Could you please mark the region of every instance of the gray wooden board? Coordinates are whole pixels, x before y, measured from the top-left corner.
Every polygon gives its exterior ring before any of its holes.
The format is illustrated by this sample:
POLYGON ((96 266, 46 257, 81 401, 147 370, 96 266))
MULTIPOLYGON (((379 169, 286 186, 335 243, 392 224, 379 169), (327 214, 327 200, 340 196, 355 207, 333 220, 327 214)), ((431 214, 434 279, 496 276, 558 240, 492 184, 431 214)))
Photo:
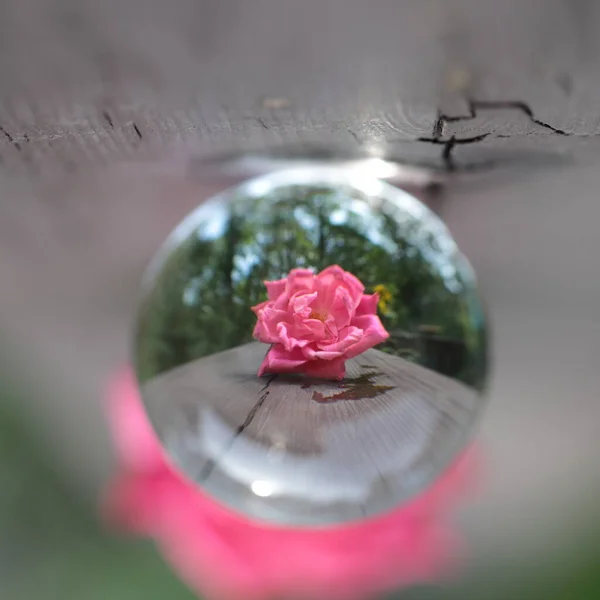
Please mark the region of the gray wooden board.
POLYGON ((460 383, 398 357, 372 349, 347 362, 347 373, 344 382, 327 382, 280 375, 258 378, 256 374, 267 347, 255 342, 190 363, 150 380, 142 389, 145 406, 163 444, 175 463, 192 479, 235 508, 270 520, 314 523, 342 521, 386 510, 422 489, 444 467, 467 442, 483 403, 477 392, 460 383), (256 483, 273 489, 264 498, 252 488, 256 483))
MULTIPOLYGON (((353 151, 387 153, 399 160, 444 168, 443 145, 418 140, 438 135, 442 140, 465 139, 489 133, 489 141, 508 137, 523 141, 536 134, 547 152, 561 152, 567 138, 596 137, 600 124, 600 4, 594 0, 442 0, 413 1, 307 0, 300 2, 222 0, 6 0, 0 4, 0 169, 11 174, 58 174, 86 167, 184 152, 201 155, 303 143, 334 144, 353 151), (509 104, 478 110, 475 117, 436 127, 440 114, 452 117, 469 115, 469 99, 509 104), (509 107, 511 101, 526 104, 533 117, 509 107), (534 120, 548 124, 566 136, 539 126, 534 120)), ((597 143, 586 146, 597 153, 597 143)))

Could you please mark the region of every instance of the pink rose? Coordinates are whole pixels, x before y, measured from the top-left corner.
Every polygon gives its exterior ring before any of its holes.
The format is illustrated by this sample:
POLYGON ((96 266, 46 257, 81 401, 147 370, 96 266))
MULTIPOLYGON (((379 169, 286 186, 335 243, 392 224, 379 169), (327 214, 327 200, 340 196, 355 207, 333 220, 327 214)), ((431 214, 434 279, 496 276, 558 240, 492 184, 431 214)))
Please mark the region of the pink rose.
POLYGON ((105 508, 109 517, 128 530, 155 538, 162 552, 192 589, 209 600, 276 600, 284 598, 305 599, 360 600, 415 583, 434 580, 452 573, 461 553, 460 541, 448 522, 448 517, 472 482, 474 465, 470 458, 464 457, 453 466, 425 492, 411 502, 383 516, 350 525, 317 530, 281 528, 250 521, 217 503, 175 471, 165 458, 145 415, 132 372, 128 369, 115 378, 109 390, 110 416, 121 472, 109 491, 105 508))
POLYGON ((358 278, 334 264, 316 275, 308 269, 293 269, 286 278, 275 281, 264 281, 268 294, 268 300, 251 308, 259 318, 252 335, 261 342, 272 344, 258 372, 259 376, 266 373, 301 372, 311 376, 328 379, 342 379, 345 373, 345 360, 356 356, 387 339, 389 335, 376 314, 379 296, 375 294, 369 295, 363 294, 365 288, 358 278))

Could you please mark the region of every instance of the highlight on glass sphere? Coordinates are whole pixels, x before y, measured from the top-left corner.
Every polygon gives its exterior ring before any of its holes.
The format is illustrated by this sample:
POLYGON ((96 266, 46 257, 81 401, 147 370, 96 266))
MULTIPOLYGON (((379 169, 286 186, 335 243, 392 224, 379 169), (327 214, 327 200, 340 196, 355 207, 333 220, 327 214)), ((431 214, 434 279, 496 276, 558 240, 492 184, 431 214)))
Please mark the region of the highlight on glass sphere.
POLYGON ((144 405, 166 453, 178 469, 213 498, 249 518, 289 526, 327 526, 364 519, 398 507, 431 484, 467 445, 482 409, 487 366, 485 317, 473 272, 440 219, 413 196, 386 183, 342 170, 323 167, 282 171, 255 179, 202 202, 172 233, 147 270, 134 339, 135 365, 144 405))

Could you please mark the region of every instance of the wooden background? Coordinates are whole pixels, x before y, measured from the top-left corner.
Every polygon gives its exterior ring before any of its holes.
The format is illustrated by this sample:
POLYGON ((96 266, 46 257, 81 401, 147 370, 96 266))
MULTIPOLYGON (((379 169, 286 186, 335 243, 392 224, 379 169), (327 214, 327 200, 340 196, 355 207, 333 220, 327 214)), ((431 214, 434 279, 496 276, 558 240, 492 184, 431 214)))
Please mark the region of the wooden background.
POLYGON ((0 5, 0 167, 6 171, 63 172, 134 157, 163 155, 173 148, 189 147, 201 155, 302 143, 338 144, 348 152, 380 153, 439 167, 448 166, 446 142, 456 136, 456 145, 450 151, 458 167, 559 154, 595 145, 600 121, 599 35, 600 5, 592 0, 431 0, 413 1, 311 0, 280 2, 273 0, 126 0, 4 0, 0 5))

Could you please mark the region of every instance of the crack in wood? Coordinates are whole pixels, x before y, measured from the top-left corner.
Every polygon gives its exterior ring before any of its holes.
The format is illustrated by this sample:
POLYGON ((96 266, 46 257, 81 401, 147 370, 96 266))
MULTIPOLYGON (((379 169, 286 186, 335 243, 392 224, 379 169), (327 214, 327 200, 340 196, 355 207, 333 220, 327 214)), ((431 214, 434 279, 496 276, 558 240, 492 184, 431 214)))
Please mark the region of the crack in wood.
POLYGON ((16 150, 20 152, 22 150, 21 146, 18 141, 15 140, 15 139, 4 127, 0 126, 0 131, 9 142, 12 143, 16 150))
POLYGON ((256 415, 259 409, 261 408, 270 392, 268 389, 271 383, 277 378, 277 374, 272 374, 267 380, 265 385, 261 391, 262 393, 257 402, 250 411, 247 416, 243 423, 236 429, 236 433, 234 437, 234 440, 248 427, 256 415))
POLYGON ((205 482, 212 474, 219 461, 223 458, 232 447, 237 439, 252 422, 258 412, 263 405, 270 393, 269 387, 273 381, 277 378, 278 374, 274 374, 268 377, 264 387, 260 390, 261 394, 255 404, 251 409, 242 424, 237 427, 234 434, 220 456, 216 459, 209 459, 203 466, 197 477, 197 481, 201 483, 205 482))
POLYGON ((468 100, 469 113, 465 115, 450 116, 440 112, 433 128, 433 133, 434 137, 441 137, 443 133, 444 125, 448 123, 471 120, 475 119, 478 115, 478 111, 483 110, 514 110, 519 111, 526 115, 533 123, 550 131, 558 135, 568 135, 565 131, 555 127, 541 120, 536 118, 532 109, 526 102, 520 101, 486 101, 468 100))
POLYGON ((110 115, 107 111, 103 111, 102 114, 102 115, 107 122, 110 127, 113 128, 114 128, 114 124, 112 119, 110 115))
POLYGON ((141 132, 136 123, 133 123, 133 129, 141 141, 143 137, 141 132))
MULTIPOLYGON (((525 101, 494 101, 468 100, 469 111, 468 115, 459 115, 453 116, 438 112, 438 116, 433 126, 432 137, 419 137, 416 141, 442 145, 442 160, 447 171, 454 171, 456 167, 453 158, 453 150, 456 145, 477 143, 490 136, 491 132, 468 138, 457 138, 453 135, 448 139, 443 139, 445 124, 476 119, 480 110, 516 110, 522 112, 535 124, 557 135, 568 136, 568 133, 536 118, 530 106, 525 101)), ((507 138, 512 136, 498 134, 497 138, 507 138)))
POLYGON ((362 143, 359 137, 356 132, 355 133, 352 129, 348 129, 348 132, 359 145, 362 143))
POLYGON ((480 135, 467 138, 457 138, 453 135, 450 139, 444 140, 437 137, 420 137, 417 141, 425 142, 444 146, 443 147, 442 152, 442 160, 447 170, 452 171, 456 169, 452 154, 453 150, 456 145, 463 145, 477 143, 488 137, 491 133, 486 133, 480 135))

